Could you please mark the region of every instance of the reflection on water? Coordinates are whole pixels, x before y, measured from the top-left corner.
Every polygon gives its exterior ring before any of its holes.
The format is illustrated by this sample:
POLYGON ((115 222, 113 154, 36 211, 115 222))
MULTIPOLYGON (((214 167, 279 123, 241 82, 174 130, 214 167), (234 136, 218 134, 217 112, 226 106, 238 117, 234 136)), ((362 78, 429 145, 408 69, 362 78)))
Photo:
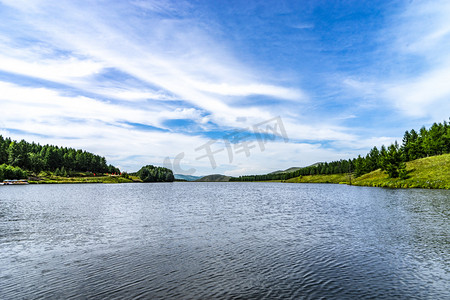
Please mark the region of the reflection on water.
POLYGON ((426 190, 395 190, 338 185, 259 183, 175 183, 159 184, 9 186, 0 188, 0 299, 43 298, 149 298, 240 299, 357 298, 420 298, 439 299, 450 298, 448 285, 450 266, 449 235, 450 191, 426 190))

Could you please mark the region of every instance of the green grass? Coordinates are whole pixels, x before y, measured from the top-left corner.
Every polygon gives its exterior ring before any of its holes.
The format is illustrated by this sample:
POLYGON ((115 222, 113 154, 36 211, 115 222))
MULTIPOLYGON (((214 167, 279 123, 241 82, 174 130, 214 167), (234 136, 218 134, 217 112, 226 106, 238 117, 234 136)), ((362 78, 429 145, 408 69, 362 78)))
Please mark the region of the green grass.
POLYGON ((298 183, 336 183, 334 184, 341 183, 347 183, 349 179, 347 174, 334 174, 330 175, 309 175, 296 177, 285 181, 285 182, 298 183))
POLYGON ((450 154, 446 154, 444 155, 434 156, 420 159, 406 163, 408 174, 408 178, 403 180, 399 178, 389 178, 385 173, 380 170, 377 170, 359 177, 355 179, 352 183, 356 185, 365 186, 372 186, 396 188, 421 188, 444 189, 450 189, 450 154))
POLYGON ((130 177, 130 179, 115 175, 90 176, 87 174, 82 173, 76 174, 78 176, 72 177, 68 177, 56 176, 51 172, 41 172, 38 176, 29 178, 28 182, 32 184, 55 184, 78 183, 128 183, 133 182, 140 181, 138 178, 130 177))
MULTIPOLYGON (((434 156, 420 159, 406 163, 406 167, 408 172, 408 178, 403 180, 399 178, 389 178, 385 172, 378 170, 363 175, 357 178, 352 178, 352 184, 360 186, 386 187, 393 188, 418 188, 441 189, 450 189, 450 153, 444 155, 434 156)), ((287 180, 286 182, 309 183, 344 183, 349 184, 349 178, 347 174, 337 174, 333 175, 319 175, 301 176, 287 180)))

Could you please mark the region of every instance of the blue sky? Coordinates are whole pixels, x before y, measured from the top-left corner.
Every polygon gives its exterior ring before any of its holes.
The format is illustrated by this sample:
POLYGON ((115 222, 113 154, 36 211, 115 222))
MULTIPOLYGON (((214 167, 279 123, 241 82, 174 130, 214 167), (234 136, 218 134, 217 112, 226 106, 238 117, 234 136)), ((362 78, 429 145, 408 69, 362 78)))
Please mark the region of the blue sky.
POLYGON ((405 131, 448 119, 450 107, 450 1, 166 1, 44 1, 0 0, 0 134, 17 139, 81 148, 105 156, 109 162, 127 171, 134 171, 144 164, 166 165, 177 157, 181 168, 197 175, 220 173, 230 175, 259 174, 281 169, 365 154, 372 147, 400 140, 405 131), (267 141, 262 150, 252 133, 252 126, 279 116, 289 141, 279 138, 267 141), (242 141, 228 144, 224 137, 237 132, 246 133, 250 152, 239 151, 242 141), (210 144, 217 167, 212 168, 203 146, 210 144))

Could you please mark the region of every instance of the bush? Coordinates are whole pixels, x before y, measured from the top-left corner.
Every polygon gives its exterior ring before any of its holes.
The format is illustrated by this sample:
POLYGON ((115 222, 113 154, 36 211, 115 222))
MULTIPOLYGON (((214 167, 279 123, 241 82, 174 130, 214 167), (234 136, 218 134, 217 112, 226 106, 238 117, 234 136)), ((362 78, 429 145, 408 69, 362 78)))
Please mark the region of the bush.
POLYGON ((18 167, 14 167, 10 165, 3 164, 1 165, 0 166, 0 179, 1 181, 6 180, 23 179, 27 179, 28 177, 27 172, 18 167))

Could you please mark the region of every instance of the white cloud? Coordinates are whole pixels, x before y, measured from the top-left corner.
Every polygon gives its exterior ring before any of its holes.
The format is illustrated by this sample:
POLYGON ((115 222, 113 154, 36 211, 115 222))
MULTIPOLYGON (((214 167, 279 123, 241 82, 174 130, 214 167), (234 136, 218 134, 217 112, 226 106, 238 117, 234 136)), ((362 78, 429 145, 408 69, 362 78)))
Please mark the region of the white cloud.
POLYGON ((386 88, 386 93, 387 97, 392 100, 395 106, 407 115, 416 117, 427 116, 431 117, 435 120, 442 120, 448 117, 450 109, 450 65, 443 68, 430 70, 430 71, 416 78, 412 78, 406 82, 399 83, 386 88))
POLYGON ((438 121, 447 118, 450 110, 450 59, 450 18, 450 3, 446 1, 415 1, 408 4, 404 13, 399 16, 400 23, 394 21, 391 35, 395 37, 392 43, 394 54, 409 58, 408 64, 415 67, 416 71, 411 71, 411 67, 405 67, 407 74, 401 74, 396 78, 382 84, 384 91, 383 95, 391 104, 409 117, 426 117, 433 121, 438 121))
POLYGON ((450 18, 450 1, 414 1, 406 2, 403 11, 387 18, 386 28, 380 31, 379 46, 373 52, 377 59, 374 66, 375 70, 368 68, 366 73, 353 74, 339 79, 343 93, 350 97, 358 100, 355 107, 369 111, 373 109, 379 109, 400 119, 412 119, 427 120, 431 122, 441 121, 448 118, 448 111, 450 111, 450 51, 450 18))
MULTIPOLYGON (((120 123, 121 125, 125 122, 136 123, 164 128, 163 123, 166 119, 189 119, 201 121, 203 120, 202 112, 193 108, 164 108, 154 105, 140 106, 135 108, 132 106, 126 106, 105 102, 90 98, 81 96, 65 96, 53 90, 45 88, 38 88, 24 87, 17 85, 0 81, 2 115, 1 119, 4 127, 15 128, 19 125, 23 131, 28 129, 21 124, 32 121, 41 122, 56 119, 63 121, 73 119, 82 122, 93 120, 109 123, 120 123), (13 126, 11 122, 15 122, 13 126)), ((29 124, 28 131, 38 133, 37 128, 29 124)), ((69 137, 76 137, 79 131, 70 131, 69 137)), ((51 129, 46 129, 48 134, 51 129)))
POLYGON ((145 90, 134 88, 125 88, 107 87, 99 88, 86 88, 91 92, 107 97, 115 99, 126 100, 128 101, 139 102, 147 100, 176 100, 176 99, 166 94, 159 92, 145 90))
POLYGON ((408 3, 404 12, 398 16, 395 22, 394 34, 395 38, 394 42, 394 46, 405 53, 414 53, 424 55, 431 61, 437 62, 441 58, 435 57, 438 51, 440 55, 448 56, 448 48, 450 41, 450 21, 448 17, 450 13, 450 3, 445 0, 430 1, 422 0, 408 3))
MULTIPOLYGON (((27 58, 17 58, 5 55, 0 53, 0 70, 29 76, 62 83, 74 83, 81 78, 90 76, 101 71, 104 66, 97 62, 89 60, 72 57, 65 59, 36 59, 30 60, 27 58)), ((11 53, 15 50, 11 49, 7 52, 11 53)))
MULTIPOLYGON (((210 112, 211 118, 223 125, 234 126, 226 121, 245 113, 254 116, 269 116, 268 112, 255 106, 245 110, 234 108, 228 105, 226 96, 241 96, 260 95, 291 100, 301 100, 306 98, 301 90, 264 83, 261 77, 258 73, 248 69, 226 51, 226 47, 222 46, 191 20, 181 20, 175 21, 155 18, 150 24, 133 23, 123 23, 117 16, 118 12, 106 7, 100 12, 85 7, 81 10, 82 5, 72 5, 66 2, 60 3, 42 1, 41 14, 29 13, 26 6, 20 7, 24 19, 28 19, 32 30, 37 30, 50 43, 56 48, 69 50, 89 58, 88 62, 75 62, 86 66, 74 74, 70 73, 70 64, 65 66, 63 61, 50 62, 41 67, 19 62, 19 67, 15 68, 16 61, 9 59, 10 64, 5 66, 6 70, 32 75, 42 73, 45 78, 57 81, 62 76, 70 77, 96 72, 102 67, 113 67, 138 78, 150 84, 161 88, 178 97, 210 112), (135 30, 136 26, 155 25, 147 29, 144 36, 137 37, 126 30, 135 30), (62 71, 53 73, 53 69, 67 70, 68 74, 62 71)), ((145 95, 136 91, 132 94, 124 95, 119 93, 117 97, 134 98, 145 95)), ((80 86, 89 89, 85 82, 80 86)), ((90 88, 99 92, 94 86, 90 88)))
MULTIPOLYGON (((24 39, 39 38, 39 46, 24 46, 11 42, 15 37, 5 38, 6 43, 0 47, 0 70, 67 84, 76 89, 110 98, 129 101, 104 101, 81 95, 71 96, 50 88, 32 88, 0 81, 2 118, 2 127, 29 133, 13 133, 13 137, 86 149, 104 155, 128 171, 137 170, 138 164, 162 162, 165 156, 173 157, 181 151, 186 151, 185 162, 197 167, 202 172, 212 173, 208 161, 196 160, 199 155, 193 149, 206 143, 208 138, 170 132, 149 132, 133 129, 127 122, 164 128, 166 119, 190 119, 205 127, 211 122, 217 124, 221 130, 246 127, 281 115, 290 139, 294 141, 341 141, 349 144, 359 139, 343 127, 322 120, 314 123, 303 121, 292 108, 297 109, 310 99, 302 89, 278 84, 276 76, 245 65, 226 43, 209 33, 217 29, 205 29, 196 20, 167 18, 156 15, 146 20, 128 17, 129 10, 122 10, 120 1, 104 6, 96 2, 72 2, 34 1, 32 7, 25 2, 2 1, 17 10, 17 15, 26 25, 24 39), (142 86, 125 82, 104 82, 95 77, 109 68, 117 70, 143 82, 142 86), (281 107, 261 105, 257 102, 247 106, 233 107, 236 101, 246 101, 245 96, 268 96, 289 105, 281 107), (182 100, 188 107, 178 107, 174 104, 163 105, 151 100, 182 100), (67 54, 56 55, 60 51, 67 54)), ((258 173, 289 167, 293 164, 306 165, 319 161, 338 159, 345 155, 319 145, 271 143, 266 152, 236 157, 234 172, 226 156, 222 156, 220 169, 236 175, 247 170, 258 173)), ((135 1, 136 6, 158 13, 179 13, 169 2, 153 1, 149 2, 135 1)))
MULTIPOLYGON (((181 152, 185 152, 186 156, 182 163, 184 168, 195 166, 198 174, 221 172, 236 175, 244 168, 255 173, 269 172, 281 167, 287 168, 293 164, 304 166, 318 161, 342 158, 344 154, 318 145, 272 142, 266 145, 266 150, 262 153, 255 142, 249 158, 242 153, 233 155, 233 167, 229 163, 227 153, 222 142, 218 141, 215 146, 223 149, 217 158, 218 170, 212 169, 208 159, 196 160, 204 153, 194 150, 207 143, 210 139, 203 137, 183 134, 153 131, 149 132, 137 130, 123 122, 135 122, 151 125, 159 125, 159 119, 176 118, 198 119, 203 120, 201 112, 192 108, 181 108, 170 110, 153 112, 140 109, 127 108, 85 97, 73 97, 63 96, 52 90, 41 88, 26 88, 9 83, 0 82, 2 110, 2 127, 14 129, 24 133, 4 134, 14 138, 66 146, 86 149, 106 156, 109 161, 128 171, 136 170, 143 163, 163 164, 165 156, 174 157, 181 152), (129 158, 136 155, 140 158, 129 158)), ((316 140, 341 138, 346 140, 356 138, 351 135, 339 136, 339 132, 325 127, 319 128, 296 125, 288 120, 283 120, 288 131, 289 138, 300 138, 316 140)))

